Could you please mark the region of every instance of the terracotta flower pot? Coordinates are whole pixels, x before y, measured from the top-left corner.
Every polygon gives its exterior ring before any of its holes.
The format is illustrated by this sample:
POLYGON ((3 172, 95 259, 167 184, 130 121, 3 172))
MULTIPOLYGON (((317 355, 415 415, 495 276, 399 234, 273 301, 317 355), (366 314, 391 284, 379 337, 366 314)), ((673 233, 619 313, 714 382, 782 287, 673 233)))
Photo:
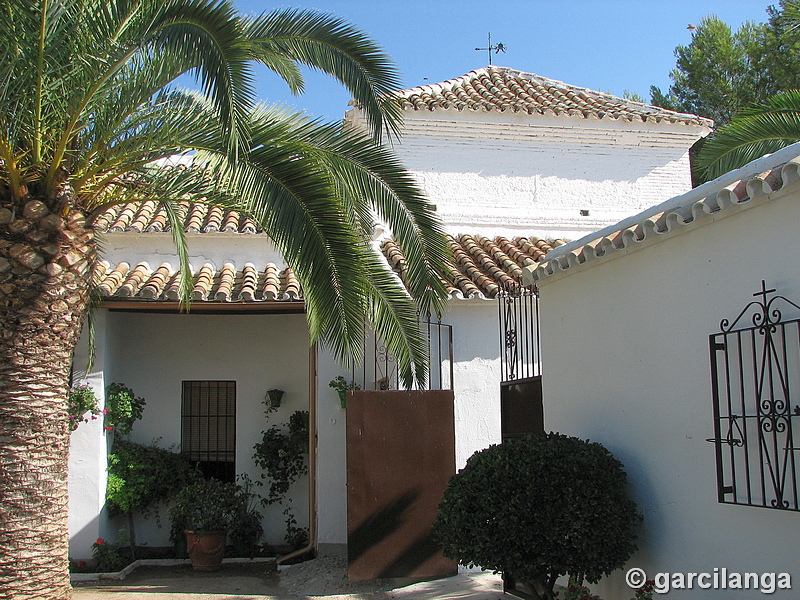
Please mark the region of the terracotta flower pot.
POLYGON ((187 551, 191 561, 193 569, 197 571, 215 571, 220 569, 224 554, 227 535, 227 531, 221 530, 203 532, 201 535, 193 531, 186 530, 185 532, 187 543, 187 551))

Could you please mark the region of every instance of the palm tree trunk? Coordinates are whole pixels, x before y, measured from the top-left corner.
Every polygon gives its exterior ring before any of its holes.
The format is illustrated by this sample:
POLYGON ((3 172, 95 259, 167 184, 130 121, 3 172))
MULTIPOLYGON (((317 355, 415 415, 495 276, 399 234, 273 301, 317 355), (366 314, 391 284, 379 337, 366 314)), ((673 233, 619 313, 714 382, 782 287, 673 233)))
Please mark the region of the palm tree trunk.
POLYGON ((0 206, 0 598, 62 599, 71 597, 68 566, 68 511, 67 466, 69 443, 67 400, 71 360, 88 304, 91 272, 95 259, 91 232, 86 231, 79 216, 63 219, 49 210, 46 203, 32 200, 15 214, 12 206, 0 206))

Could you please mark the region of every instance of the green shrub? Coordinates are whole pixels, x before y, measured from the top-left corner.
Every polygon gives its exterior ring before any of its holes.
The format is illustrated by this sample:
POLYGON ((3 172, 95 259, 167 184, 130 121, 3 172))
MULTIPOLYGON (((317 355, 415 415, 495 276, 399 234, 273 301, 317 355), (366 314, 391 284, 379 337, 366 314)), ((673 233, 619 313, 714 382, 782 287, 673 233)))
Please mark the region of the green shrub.
POLYGON ((567 574, 580 586, 585 580, 593 583, 623 565, 635 550, 635 531, 641 519, 634 503, 627 495, 626 475, 621 464, 602 445, 554 433, 538 434, 492 446, 473 455, 462 470, 448 483, 434 527, 434 535, 447 556, 463 563, 512 574, 516 580, 527 583, 543 598, 554 598, 553 587, 557 577, 567 574))
POLYGON ((121 570, 131 563, 131 556, 124 549, 127 541, 122 534, 118 543, 111 543, 101 538, 97 538, 96 542, 92 544, 92 554, 95 565, 95 572, 103 573, 116 572, 121 570))
POLYGON ((146 514, 159 503, 167 501, 186 485, 199 477, 192 464, 184 455, 151 445, 142 445, 116 437, 109 459, 107 492, 106 493, 107 507, 111 516, 132 513, 146 514))

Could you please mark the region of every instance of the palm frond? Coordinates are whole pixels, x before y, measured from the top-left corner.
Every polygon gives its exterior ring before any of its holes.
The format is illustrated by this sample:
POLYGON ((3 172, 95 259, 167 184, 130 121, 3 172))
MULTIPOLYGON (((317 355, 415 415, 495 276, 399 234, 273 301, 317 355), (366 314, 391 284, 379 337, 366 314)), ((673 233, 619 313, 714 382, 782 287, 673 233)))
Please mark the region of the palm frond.
POLYGON ((368 271, 370 314, 370 322, 374 330, 378 332, 387 348, 396 358, 401 380, 406 389, 417 387, 424 389, 427 383, 429 362, 428 349, 425 338, 420 329, 419 315, 415 303, 406 293, 397 279, 375 255, 369 255, 366 260, 368 271))
POLYGON ((338 126, 328 126, 309 129, 297 133, 329 169, 336 180, 344 186, 343 198, 354 213, 363 215, 365 206, 384 224, 388 225, 406 257, 409 275, 408 290, 419 303, 422 314, 432 309, 441 314, 446 293, 442 281, 446 274, 445 265, 450 258, 450 250, 434 208, 393 153, 384 147, 375 145, 371 140, 352 131, 338 126))
POLYGON ((365 270, 361 264, 364 251, 370 251, 364 240, 357 235, 354 220, 345 211, 327 171, 312 158, 304 154, 302 146, 293 139, 293 124, 305 121, 304 117, 281 112, 276 109, 261 109, 251 124, 253 148, 234 165, 227 164, 219 153, 207 152, 208 165, 217 170, 216 178, 239 195, 239 208, 258 222, 276 245, 303 285, 312 340, 325 338, 338 359, 344 360, 359 349, 365 315, 365 270))
POLYGON ((713 179, 729 171, 740 167, 754 160, 800 140, 800 90, 791 90, 776 95, 765 103, 740 112, 729 125, 716 132, 705 142, 697 160, 697 165, 707 179, 713 179))
POLYGON ((401 118, 401 108, 387 96, 400 87, 400 79, 397 71, 386 54, 365 34, 339 18, 312 11, 287 9, 272 12, 245 22, 245 32, 254 48, 252 56, 258 60, 263 56, 283 55, 291 58, 313 69, 317 69, 339 80, 353 95, 356 102, 364 108, 376 139, 386 130, 393 134, 397 134, 401 118))

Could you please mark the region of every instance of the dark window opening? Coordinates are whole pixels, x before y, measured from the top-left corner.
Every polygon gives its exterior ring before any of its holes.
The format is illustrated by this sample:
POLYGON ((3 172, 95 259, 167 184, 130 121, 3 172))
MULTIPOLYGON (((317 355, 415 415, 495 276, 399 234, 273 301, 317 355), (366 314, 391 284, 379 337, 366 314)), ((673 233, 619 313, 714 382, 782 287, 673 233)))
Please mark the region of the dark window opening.
POLYGON ((236 381, 182 381, 182 429, 181 433, 182 450, 200 469, 206 478, 215 478, 227 482, 234 482, 236 474, 235 457, 236 381))

